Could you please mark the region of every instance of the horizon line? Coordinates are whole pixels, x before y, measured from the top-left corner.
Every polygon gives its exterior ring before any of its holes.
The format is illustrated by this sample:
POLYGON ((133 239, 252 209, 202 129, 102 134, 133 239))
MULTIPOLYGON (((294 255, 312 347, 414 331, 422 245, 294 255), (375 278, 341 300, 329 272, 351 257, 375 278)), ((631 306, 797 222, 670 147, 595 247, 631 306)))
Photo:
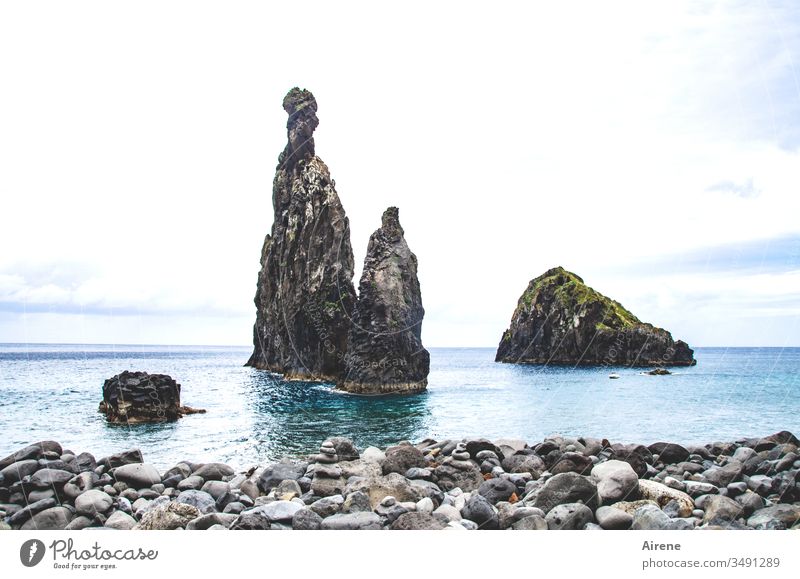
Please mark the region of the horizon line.
MULTIPOLYGON (((177 347, 214 348, 252 348, 252 345, 223 344, 175 344, 153 343, 126 343, 108 342, 104 343, 100 342, 93 343, 79 342, 4 342, 0 341, 0 347, 5 346, 110 346, 133 347, 177 347)), ((720 345, 705 345, 701 346, 693 346, 692 349, 773 349, 800 348, 800 345, 769 346, 761 345, 734 346, 720 345)), ((497 346, 444 346, 439 345, 435 346, 427 346, 428 349, 497 349, 497 346)))

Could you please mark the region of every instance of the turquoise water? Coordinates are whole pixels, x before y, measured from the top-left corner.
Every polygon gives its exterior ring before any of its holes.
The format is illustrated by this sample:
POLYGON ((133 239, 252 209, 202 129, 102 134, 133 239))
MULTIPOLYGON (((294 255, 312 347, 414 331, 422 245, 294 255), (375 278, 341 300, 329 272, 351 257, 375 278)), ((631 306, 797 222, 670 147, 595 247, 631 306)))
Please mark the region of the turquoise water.
POLYGON ((337 393, 328 385, 284 382, 271 374, 242 366, 250 354, 250 348, 153 346, 0 345, 0 457, 37 439, 55 439, 76 452, 88 450, 97 456, 139 446, 149 461, 164 469, 181 459, 220 460, 242 468, 278 457, 311 452, 329 435, 351 436, 359 446, 382 446, 402 440, 467 436, 512 437, 535 441, 554 433, 603 437, 615 442, 654 442, 659 440, 698 443, 762 435, 785 429, 800 433, 800 348, 697 348, 697 367, 677 369, 672 376, 646 376, 633 369, 574 368, 517 366, 493 363, 494 349, 432 349, 428 393, 403 397, 365 398, 337 393), (182 386, 182 403, 208 410, 207 414, 188 416, 173 424, 110 427, 97 411, 103 380, 126 369, 171 374, 182 386), (609 380, 611 370, 620 374, 620 380, 609 380))

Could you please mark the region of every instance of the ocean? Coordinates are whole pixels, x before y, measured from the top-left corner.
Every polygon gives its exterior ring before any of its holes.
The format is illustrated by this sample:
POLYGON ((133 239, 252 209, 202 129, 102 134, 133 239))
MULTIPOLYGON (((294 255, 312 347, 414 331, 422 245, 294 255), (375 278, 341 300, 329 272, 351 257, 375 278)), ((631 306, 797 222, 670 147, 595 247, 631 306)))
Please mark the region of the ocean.
POLYGON ((251 348, 223 347, 0 344, 0 458, 34 441, 53 438, 75 452, 90 451, 97 457, 130 448, 141 448, 146 460, 165 470, 180 460, 221 461, 242 468, 277 458, 314 452, 326 437, 336 435, 351 437, 361 449, 372 444, 381 447, 404 440, 474 437, 521 438, 533 443, 553 434, 606 438, 615 443, 669 441, 687 444, 765 435, 784 429, 800 434, 800 348, 696 348, 697 367, 674 369, 672 376, 643 376, 640 369, 521 366, 495 363, 492 348, 432 348, 428 392, 419 395, 370 398, 338 393, 331 385, 281 381, 276 375, 243 366, 251 348), (207 414, 189 415, 174 423, 130 426, 109 425, 97 410, 104 380, 126 369, 169 374, 182 385, 182 404, 207 409, 207 414), (619 380, 608 379, 611 372, 619 373, 619 380))

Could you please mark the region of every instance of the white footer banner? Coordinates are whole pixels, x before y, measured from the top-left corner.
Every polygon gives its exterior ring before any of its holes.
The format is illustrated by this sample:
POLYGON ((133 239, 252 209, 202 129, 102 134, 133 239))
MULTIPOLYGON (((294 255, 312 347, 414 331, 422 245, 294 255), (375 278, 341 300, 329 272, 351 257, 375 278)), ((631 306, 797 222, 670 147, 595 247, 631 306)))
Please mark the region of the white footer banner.
POLYGON ((571 578, 587 572, 620 577, 711 577, 757 577, 762 578, 800 577, 800 531, 697 531, 691 532, 603 531, 415 531, 411 532, 351 531, 160 531, 62 532, 8 531, 0 533, 0 566, 2 577, 17 578, 98 576, 120 578, 163 577, 170 573, 201 572, 204 578, 214 573, 257 571, 266 578, 284 572, 301 575, 322 572, 326 579, 381 574, 392 577, 414 570, 428 574, 440 570, 450 576, 463 571, 470 577, 497 577, 509 572, 531 577, 550 572, 571 578))

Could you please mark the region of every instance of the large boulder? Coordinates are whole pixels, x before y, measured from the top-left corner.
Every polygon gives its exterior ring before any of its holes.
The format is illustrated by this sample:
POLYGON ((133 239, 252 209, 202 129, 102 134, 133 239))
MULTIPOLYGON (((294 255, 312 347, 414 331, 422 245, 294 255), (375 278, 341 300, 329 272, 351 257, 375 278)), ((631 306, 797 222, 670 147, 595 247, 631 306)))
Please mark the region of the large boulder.
POLYGON ((414 467, 425 467, 426 465, 423 453, 413 445, 407 444, 402 444, 397 446, 391 447, 386 450, 386 458, 382 465, 383 474, 395 473, 404 474, 410 469, 414 467))
POLYGON ((78 515, 85 515, 90 517, 107 512, 111 507, 113 503, 113 499, 108 494, 101 490, 97 489, 90 489, 78 496, 75 500, 75 508, 78 515))
POLYGON ((124 482, 129 488, 138 489, 148 488, 161 482, 161 477, 158 471, 154 466, 144 463, 136 463, 121 466, 116 468, 113 472, 114 478, 119 482, 124 482))
POLYGON ((588 477, 571 472, 556 475, 549 479, 545 483, 536 493, 530 504, 535 507, 539 508, 546 513, 559 504, 581 502, 593 509, 598 506, 598 496, 597 485, 588 477))
POLYGON ((479 529, 490 530, 495 530, 499 528, 499 518, 497 513, 489 501, 477 493, 473 493, 465 505, 460 511, 462 518, 472 521, 477 524, 479 529))
POLYGON ((25 447, 7 456, 0 461, 0 471, 3 471, 8 466, 22 461, 31 460, 36 460, 43 457, 47 453, 60 456, 63 452, 61 445, 57 442, 53 441, 41 441, 25 447))
POLYGON ((599 498, 601 503, 606 504, 614 503, 619 501, 637 498, 639 481, 635 472, 628 462, 616 460, 610 460, 594 466, 591 471, 591 478, 596 481, 599 498))
POLYGON ((21 530, 64 530, 73 518, 73 512, 68 508, 61 506, 56 506, 44 510, 34 515, 21 526, 21 530))
POLYGON ((181 406, 181 386, 168 375, 126 371, 105 381, 102 390, 103 398, 98 410, 105 414, 109 422, 126 424, 153 423, 173 421, 186 414, 204 411, 181 406))
POLYGON ((265 467, 258 480, 258 487, 262 492, 267 492, 276 487, 284 480, 297 480, 303 477, 307 468, 308 464, 304 462, 296 462, 288 460, 284 460, 277 463, 271 464, 265 467))

